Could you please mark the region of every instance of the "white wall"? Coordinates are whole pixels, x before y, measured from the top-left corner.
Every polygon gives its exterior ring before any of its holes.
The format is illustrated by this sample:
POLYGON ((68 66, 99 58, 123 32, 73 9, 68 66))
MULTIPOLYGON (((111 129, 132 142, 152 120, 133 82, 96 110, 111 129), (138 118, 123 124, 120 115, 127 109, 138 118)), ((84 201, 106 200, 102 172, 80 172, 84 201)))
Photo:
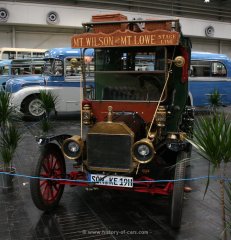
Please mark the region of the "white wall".
MULTIPOLYGON (((92 15, 111 12, 116 13, 112 10, 104 10, 89 8, 72 7, 68 6, 49 5, 25 3, 1 1, 0 3, 0 7, 6 8, 9 12, 9 20, 5 23, 0 23, 0 34, 1 34, 0 41, 0 47, 7 46, 13 46, 14 42, 16 47, 32 47, 45 48, 70 46, 70 38, 73 34, 68 31, 59 32, 59 28, 73 29, 73 32, 82 27, 82 23, 90 21, 92 15), (56 25, 47 24, 46 18, 49 11, 55 11, 59 14, 60 22, 56 25), (47 31, 36 33, 38 27, 43 27, 47 31), (29 27, 21 32, 16 29, 20 26, 29 27), (49 33, 49 27, 55 28, 56 32, 49 33), (15 26, 15 34, 12 34, 12 26, 15 26), (9 30, 3 30, 7 27, 9 30), (1 28, 4 25, 4 29, 1 28)), ((231 23, 219 22, 185 18, 179 18, 182 26, 183 34, 191 37, 193 44, 193 50, 203 50, 215 52, 227 52, 231 57, 231 23), (211 25, 215 28, 214 37, 208 39, 205 35, 205 28, 210 25, 211 25)), ((127 15, 129 19, 141 17, 142 19, 157 17, 163 18, 165 16, 127 12, 120 12, 127 15)), ((166 16, 166 18, 171 18, 173 17, 166 16)))
POLYGON ((64 34, 53 34, 45 33, 41 34, 37 33, 33 33, 27 32, 29 33, 23 32, 18 32, 20 33, 16 33, 16 47, 29 48, 43 48, 45 49, 53 47, 71 47, 71 37, 74 35, 72 34, 68 34, 70 35, 64 34))

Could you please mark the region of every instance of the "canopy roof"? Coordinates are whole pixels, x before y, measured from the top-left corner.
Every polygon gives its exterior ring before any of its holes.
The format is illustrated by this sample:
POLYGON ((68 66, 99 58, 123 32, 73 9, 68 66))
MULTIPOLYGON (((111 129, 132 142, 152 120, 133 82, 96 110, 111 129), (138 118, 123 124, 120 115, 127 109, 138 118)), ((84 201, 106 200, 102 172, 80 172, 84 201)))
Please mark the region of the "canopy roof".
POLYGON ((112 14, 110 15, 98 15, 92 17, 93 21, 88 23, 84 23, 85 33, 77 34, 72 37, 72 48, 97 48, 120 47, 128 47, 151 46, 160 46, 179 45, 180 37, 180 32, 179 21, 178 19, 170 20, 171 19, 163 20, 150 19, 148 20, 137 20, 127 21, 126 16, 119 14, 112 14))

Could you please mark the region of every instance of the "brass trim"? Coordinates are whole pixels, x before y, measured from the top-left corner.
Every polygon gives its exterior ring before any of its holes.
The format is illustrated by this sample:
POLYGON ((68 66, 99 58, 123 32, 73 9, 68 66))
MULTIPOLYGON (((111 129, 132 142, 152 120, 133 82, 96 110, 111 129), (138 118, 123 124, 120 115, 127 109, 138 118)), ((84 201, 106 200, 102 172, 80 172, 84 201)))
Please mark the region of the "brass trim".
POLYGON ((108 113, 107 118, 107 122, 110 123, 112 122, 113 114, 113 110, 112 106, 108 106, 108 113))
POLYGON ((122 172, 126 173, 128 172, 132 172, 134 168, 130 167, 132 168, 126 169, 113 168, 109 168, 103 167, 105 168, 97 167, 91 167, 87 165, 89 164, 86 164, 87 168, 87 169, 91 170, 100 171, 117 172, 122 172))
POLYGON ((156 125, 159 127, 165 127, 166 122, 166 118, 167 114, 166 109, 164 106, 160 105, 159 105, 158 109, 157 109, 155 121, 156 121, 156 125))
POLYGON ((125 123, 121 122, 98 122, 89 130, 88 135, 95 134, 112 135, 130 135, 134 140, 134 133, 125 123), (123 132, 120 131, 123 130, 123 132))
POLYGON ((88 104, 84 104, 82 108, 82 121, 84 125, 91 125, 91 124, 92 118, 91 120, 92 114, 92 109, 90 105, 88 104))
MULTIPOLYGON (((162 101, 165 91, 167 91, 167 87, 171 72, 173 59, 172 59, 170 63, 170 65, 168 69, 167 75, 165 81, 162 92, 156 107, 155 111, 153 115, 152 120, 147 133, 146 138, 148 138, 149 134, 149 133, 151 130, 155 120, 157 111, 162 101)), ((167 60, 167 52, 165 52, 165 57, 167 60)), ((175 52, 175 48, 174 47, 173 55, 174 57, 175 52)))
POLYGON ((185 132, 179 132, 179 137, 181 141, 184 141, 187 137, 187 133, 185 132))

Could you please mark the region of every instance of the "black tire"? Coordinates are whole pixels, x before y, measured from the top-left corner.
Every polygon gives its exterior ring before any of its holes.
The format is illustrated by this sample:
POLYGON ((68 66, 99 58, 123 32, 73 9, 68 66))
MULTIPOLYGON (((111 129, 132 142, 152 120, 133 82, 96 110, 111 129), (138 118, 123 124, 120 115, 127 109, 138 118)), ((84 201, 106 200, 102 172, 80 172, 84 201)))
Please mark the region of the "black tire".
MULTIPOLYGON (((181 224, 182 212, 183 208, 184 192, 184 181, 182 180, 183 181, 178 181, 174 182, 174 184, 171 199, 171 205, 170 222, 171 226, 176 229, 180 228, 181 224)), ((182 151, 178 153, 177 158, 175 169, 174 180, 181 179, 185 179, 186 165, 185 159, 187 158, 187 152, 183 151, 182 151)))
POLYGON ((22 111, 26 120, 39 120, 44 116, 45 112, 45 111, 42 106, 42 102, 39 97, 39 95, 34 95, 27 97, 22 103, 21 111, 22 111))
MULTIPOLYGON (((57 179, 66 177, 66 170, 65 161, 62 153, 59 147, 56 144, 50 143, 45 145, 41 153, 37 163, 34 168, 32 172, 32 177, 38 177, 53 178, 57 179)), ((32 199, 37 208, 44 211, 49 211, 53 209, 58 205, 63 193, 65 185, 61 184, 57 181, 54 181, 35 178, 31 178, 30 183, 30 188, 32 199)))

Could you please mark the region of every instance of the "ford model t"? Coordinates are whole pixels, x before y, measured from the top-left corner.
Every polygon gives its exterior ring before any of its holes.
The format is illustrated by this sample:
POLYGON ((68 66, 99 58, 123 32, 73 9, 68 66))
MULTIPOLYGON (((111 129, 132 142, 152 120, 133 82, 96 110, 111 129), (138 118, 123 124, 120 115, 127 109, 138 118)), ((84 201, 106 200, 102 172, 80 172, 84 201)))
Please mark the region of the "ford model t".
POLYGON ((169 197, 170 201, 170 224, 176 228, 180 227, 183 202, 186 160, 190 154, 190 147, 185 139, 191 128, 193 122, 188 93, 188 74, 190 59, 190 41, 182 35, 179 20, 136 20, 128 21, 125 16, 118 14, 113 15, 98 15, 93 17, 91 22, 83 24, 84 33, 72 36, 72 48, 94 48, 94 63, 90 68, 94 73, 94 81, 89 84, 84 63, 84 53, 82 57, 82 83, 83 93, 81 114, 82 128, 88 129, 83 134, 71 136, 66 134, 39 139, 43 150, 34 171, 34 177, 31 181, 31 192, 34 203, 40 210, 49 210, 58 205, 65 185, 105 188, 138 192, 169 197), (75 171, 66 173, 65 160, 73 160, 75 171))

